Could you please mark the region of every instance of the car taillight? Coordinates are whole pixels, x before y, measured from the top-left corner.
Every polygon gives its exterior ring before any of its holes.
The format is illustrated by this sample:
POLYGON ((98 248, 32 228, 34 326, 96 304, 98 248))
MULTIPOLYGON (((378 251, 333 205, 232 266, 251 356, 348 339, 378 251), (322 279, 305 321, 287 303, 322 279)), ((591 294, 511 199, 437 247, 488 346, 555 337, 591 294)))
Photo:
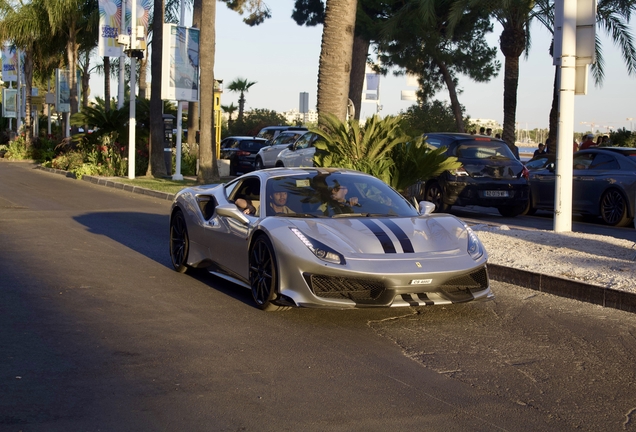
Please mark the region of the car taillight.
POLYGON ((469 176, 469 174, 462 165, 460 167, 454 170, 451 170, 450 173, 455 176, 469 176))
POLYGON ((521 177, 527 179, 529 179, 529 171, 524 164, 523 167, 521 174, 521 177))
POLYGON ((248 151, 238 151, 236 152, 237 156, 249 156, 251 153, 248 151))

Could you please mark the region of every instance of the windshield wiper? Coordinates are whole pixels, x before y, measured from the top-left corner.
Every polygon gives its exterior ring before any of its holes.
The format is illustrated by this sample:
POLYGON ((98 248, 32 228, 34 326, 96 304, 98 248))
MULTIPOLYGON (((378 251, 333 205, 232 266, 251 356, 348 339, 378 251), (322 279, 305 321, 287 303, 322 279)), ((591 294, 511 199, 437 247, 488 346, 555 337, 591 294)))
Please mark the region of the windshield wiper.
POLYGON ((342 213, 340 214, 335 214, 331 217, 334 218, 338 218, 357 217, 368 217, 371 215, 368 213, 342 213))

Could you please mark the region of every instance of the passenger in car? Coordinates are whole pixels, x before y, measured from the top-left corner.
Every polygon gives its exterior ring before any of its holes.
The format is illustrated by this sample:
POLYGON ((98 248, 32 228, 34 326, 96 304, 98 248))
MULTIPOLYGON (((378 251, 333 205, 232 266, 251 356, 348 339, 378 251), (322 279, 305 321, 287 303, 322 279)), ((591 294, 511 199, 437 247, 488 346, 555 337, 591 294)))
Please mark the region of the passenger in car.
POLYGON ((357 197, 346 198, 348 191, 348 186, 339 184, 336 183, 331 189, 331 200, 328 202, 323 204, 320 208, 327 216, 330 208, 333 210, 334 214, 353 213, 353 206, 360 206, 359 201, 357 197))
POLYGON ((250 215, 252 216, 256 214, 256 208, 252 205, 251 201, 243 198, 239 198, 234 201, 234 202, 237 207, 245 214, 250 215))
POLYGON ((274 214, 278 214, 281 213, 285 214, 296 213, 286 205, 288 196, 288 192, 282 188, 278 185, 275 185, 272 193, 269 197, 269 205, 271 209, 273 209, 274 214))

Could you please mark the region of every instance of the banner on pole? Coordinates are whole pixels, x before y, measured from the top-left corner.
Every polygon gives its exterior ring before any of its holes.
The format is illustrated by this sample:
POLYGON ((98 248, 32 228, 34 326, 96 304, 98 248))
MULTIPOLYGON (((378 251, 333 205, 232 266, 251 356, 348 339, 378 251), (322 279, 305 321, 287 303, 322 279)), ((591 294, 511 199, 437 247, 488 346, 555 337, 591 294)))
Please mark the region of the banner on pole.
POLYGON ((8 89, 4 88, 2 91, 2 117, 9 118, 17 118, 17 89, 8 89))
POLYGON ((59 112, 70 112, 70 72, 67 70, 56 69, 55 78, 56 109, 59 112))
POLYGON ((164 24, 164 36, 163 43, 162 68, 164 72, 162 75, 161 98, 165 100, 192 101, 199 101, 199 95, 198 87, 199 83, 199 29, 193 28, 181 27, 174 24, 164 24))
POLYGON ((119 34, 121 26, 122 8, 122 4, 121 0, 99 0, 99 22, 98 53, 100 57, 118 57, 122 55, 122 47, 117 42, 117 37, 119 34))
POLYGON ((17 50, 12 50, 10 46, 3 45, 2 48, 2 81, 7 82, 17 82, 18 60, 18 55, 17 50))

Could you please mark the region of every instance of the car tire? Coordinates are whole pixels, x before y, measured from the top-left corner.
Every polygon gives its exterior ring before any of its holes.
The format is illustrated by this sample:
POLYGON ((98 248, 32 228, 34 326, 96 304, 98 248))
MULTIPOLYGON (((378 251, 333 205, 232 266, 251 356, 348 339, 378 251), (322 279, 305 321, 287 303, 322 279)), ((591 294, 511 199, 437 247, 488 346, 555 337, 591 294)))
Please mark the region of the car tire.
POLYGON ((249 277, 252 295, 254 301, 259 309, 266 311, 279 311, 289 309, 289 306, 280 306, 274 303, 278 295, 278 282, 277 263, 274 250, 270 240, 264 235, 260 235, 254 242, 250 249, 249 258, 249 277))
POLYGON ((189 252, 189 237, 185 218, 181 210, 176 210, 170 222, 170 239, 169 243, 171 260, 175 270, 180 273, 184 273, 191 268, 187 265, 187 261, 189 252))
POLYGON ((629 225, 632 219, 628 217, 627 206, 627 201, 622 193, 616 189, 607 190, 602 196, 600 203, 600 210, 601 216, 605 224, 618 227, 623 227, 629 225))
POLYGON ((451 206, 444 203, 444 198, 442 188, 438 182, 433 182, 427 187, 425 196, 424 200, 435 204, 435 212, 447 212, 450 210, 451 206))
POLYGON ((257 157, 254 164, 255 170, 261 170, 265 168, 263 164, 262 159, 259 157, 257 157))
POLYGON ((284 163, 281 161, 277 161, 276 163, 276 167, 284 167, 284 163))
POLYGON ((501 206, 497 208, 501 216, 506 217, 515 217, 524 213, 528 208, 528 204, 523 204, 521 205, 501 206))

